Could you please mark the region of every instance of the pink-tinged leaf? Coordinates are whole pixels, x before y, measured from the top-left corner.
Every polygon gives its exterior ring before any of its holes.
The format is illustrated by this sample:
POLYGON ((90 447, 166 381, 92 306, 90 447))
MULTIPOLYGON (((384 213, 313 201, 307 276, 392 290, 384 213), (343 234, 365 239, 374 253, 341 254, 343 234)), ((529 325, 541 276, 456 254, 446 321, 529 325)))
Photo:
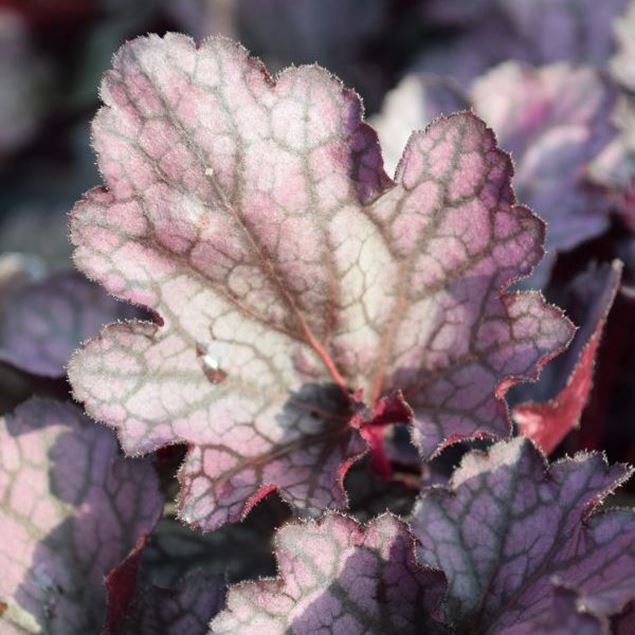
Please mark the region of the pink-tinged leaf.
POLYGON ((595 362, 607 317, 619 288, 623 266, 621 262, 616 261, 611 266, 607 265, 580 275, 571 285, 572 305, 584 308, 583 315, 569 314, 581 326, 567 352, 554 363, 554 369, 547 368, 536 387, 536 391, 549 393, 546 400, 528 401, 514 406, 512 416, 519 428, 520 433, 530 438, 547 454, 552 452, 572 429, 577 427, 592 389, 595 362), (564 363, 557 364, 562 359, 564 363))
POLYGON ((553 609, 554 583, 576 590, 577 609, 601 617, 617 613, 635 596, 635 514, 630 510, 614 510, 592 513, 603 498, 631 474, 631 470, 623 465, 608 466, 600 454, 583 454, 547 465, 542 455, 527 438, 519 437, 492 446, 487 453, 473 452, 465 456, 461 465, 454 474, 449 488, 432 488, 423 494, 415 511, 413 522, 414 533, 421 543, 418 552, 421 562, 442 569, 448 578, 449 591, 442 611, 444 618, 461 632, 472 633, 477 625, 481 632, 521 633, 531 632, 530 624, 549 622, 553 609))
POLYGON ((445 579, 439 571, 419 567, 415 562, 413 540, 404 524, 392 515, 383 515, 363 527, 350 518, 331 513, 318 521, 285 525, 276 535, 276 548, 280 578, 243 583, 229 588, 226 608, 212 621, 211 631, 214 635, 264 633, 269 635, 331 633, 361 634, 400 633, 404 634, 445 632, 432 617, 445 591, 445 579))
POLYGON ((138 317, 139 311, 108 296, 101 288, 75 272, 66 272, 53 275, 43 280, 19 286, 6 293, 0 289, 0 360, 10 364, 21 370, 42 376, 57 377, 64 375, 64 367, 81 342, 98 334, 101 327, 108 323, 121 319, 138 317))
POLYGON ((475 82, 472 88, 472 100, 475 111, 494 129, 502 147, 511 152, 517 168, 515 183, 519 199, 548 222, 546 249, 550 256, 526 284, 543 286, 549 273, 548 266, 557 252, 569 250, 582 242, 600 234, 608 227, 610 206, 603 192, 590 186, 584 178, 587 165, 613 135, 608 119, 613 105, 613 91, 595 70, 588 68, 576 68, 566 64, 558 64, 536 69, 512 62, 500 66, 475 82))
POLYGON ((524 285, 544 287, 556 252, 570 249, 605 230, 608 225, 610 203, 603 192, 590 186, 585 177, 586 166, 609 141, 613 135, 608 119, 613 105, 613 92, 597 71, 590 68, 576 68, 566 64, 557 64, 536 69, 516 62, 509 62, 496 68, 473 84, 470 96, 460 97, 460 91, 449 81, 416 74, 406 77, 395 91, 388 96, 381 116, 376 119, 382 147, 387 148, 386 157, 389 168, 399 159, 396 150, 407 138, 412 128, 423 128, 438 114, 469 105, 495 132, 501 146, 510 152, 516 165, 515 186, 519 200, 525 203, 548 222, 547 241, 549 256, 524 285))
POLYGON ((88 422, 73 405, 43 400, 30 400, 0 422, 0 534, 2 538, 0 545, 0 599, 8 605, 0 620, 0 629, 23 628, 27 631, 69 635, 99 632, 105 619, 105 597, 104 576, 124 559, 141 535, 150 531, 162 512, 162 499, 158 490, 158 480, 151 465, 144 461, 119 458, 116 441, 108 430, 88 422))
POLYGON ((115 427, 128 454, 147 452, 166 444, 186 442, 192 447, 180 472, 180 518, 208 530, 238 518, 273 488, 299 511, 310 514, 346 503, 341 483, 347 468, 366 448, 358 429, 360 399, 371 413, 381 397, 400 389, 414 411, 417 441, 426 456, 443 443, 467 436, 508 434, 510 420, 501 396, 508 385, 537 375, 537 369, 569 341, 572 325, 538 294, 502 294, 510 283, 529 272, 542 255, 543 225, 527 208, 515 206, 509 157, 497 149, 492 132, 470 112, 436 121, 427 131, 413 134, 392 183, 384 173, 375 133, 362 122, 360 99, 319 67, 289 68, 273 82, 262 65, 234 42, 210 38, 198 49, 185 36, 139 38, 123 47, 102 86, 105 104, 94 121, 95 144, 107 187, 90 191, 72 212, 72 236, 77 266, 116 295, 153 309, 161 324, 138 322, 109 326, 73 358, 68 369, 74 393, 93 417, 115 427))
POLYGON ((394 174, 404 149, 413 130, 423 129, 437 117, 468 109, 470 105, 458 84, 449 79, 425 73, 414 73, 408 75, 391 91, 386 95, 380 113, 368 121, 377 131, 381 145, 384 164, 389 174, 394 174))

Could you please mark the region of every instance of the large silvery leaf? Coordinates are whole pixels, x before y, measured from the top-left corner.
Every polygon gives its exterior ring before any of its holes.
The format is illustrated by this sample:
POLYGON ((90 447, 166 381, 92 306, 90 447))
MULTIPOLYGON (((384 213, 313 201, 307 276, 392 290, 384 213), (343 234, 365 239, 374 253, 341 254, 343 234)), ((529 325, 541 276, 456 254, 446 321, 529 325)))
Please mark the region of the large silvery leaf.
POLYGON ((166 444, 185 442, 192 446, 181 472, 180 517, 207 530, 238 518, 261 496, 275 488, 298 510, 311 513, 346 502, 340 483, 348 466, 365 448, 357 428, 366 421, 360 401, 371 413, 382 397, 400 389, 415 413, 416 441, 427 456, 441 444, 469 435, 506 435, 510 426, 501 393, 512 383, 536 375, 537 369, 570 339, 570 323, 538 294, 502 294, 511 281, 528 273, 542 255, 543 225, 528 209, 515 205, 509 156, 497 149, 492 132, 470 113, 444 119, 411 137, 393 184, 384 173, 375 133, 363 123, 359 98, 319 67, 290 68, 272 81, 263 66, 238 45, 225 39, 208 39, 198 50, 187 37, 140 38, 123 47, 102 86, 105 105, 94 121, 95 144, 106 187, 90 191, 73 211, 71 228, 77 266, 116 295, 153 309, 161 323, 135 322, 108 327, 74 357, 68 369, 74 392, 93 417, 115 427, 128 454, 144 453, 166 444))
POLYGON ((81 342, 96 335, 104 324, 121 319, 138 316, 139 312, 132 307, 121 303, 110 297, 99 287, 76 272, 64 272, 5 291, 0 288, 0 360, 31 373, 45 376, 58 377, 63 375, 65 365, 81 342))
POLYGON ((568 290, 569 300, 565 305, 570 316, 580 327, 567 351, 547 367, 536 384, 519 386, 526 400, 515 405, 512 410, 512 417, 518 425, 519 432, 529 437, 546 453, 551 453, 572 429, 577 427, 592 390, 596 359, 607 319, 620 285, 623 266, 621 262, 617 261, 610 265, 594 268, 576 277, 568 290))
POLYGON ((158 480, 151 465, 146 461, 119 458, 116 441, 109 431, 86 420, 73 405, 51 401, 32 400, 19 407, 15 412, 0 421, 0 569, 0 600, 7 606, 0 619, 0 631, 69 635, 99 632, 105 620, 105 597, 104 576, 124 559, 139 537, 152 529, 162 511, 162 500, 158 490, 158 480))
POLYGON ((412 538, 402 522, 390 514, 379 517, 364 528, 351 519, 331 513, 319 521, 286 525, 277 533, 276 546, 280 577, 235 585, 228 590, 227 607, 212 621, 211 631, 214 635, 264 633, 271 635, 307 635, 317 633, 346 633, 350 635, 393 633, 411 634, 444 632, 430 616, 437 608, 445 589, 445 579, 439 571, 421 568, 415 563, 412 538))
POLYGON ((518 438, 492 446, 488 453, 474 452, 468 454, 454 474, 449 488, 433 488, 424 493, 414 514, 413 529, 421 544, 418 550, 420 562, 443 569, 448 579, 449 590, 442 614, 460 633, 487 632, 538 632, 530 626, 550 621, 556 584, 575 590, 577 609, 601 617, 618 613, 635 595, 635 515, 632 510, 613 510, 592 513, 602 498, 630 475, 631 470, 622 465, 609 467, 601 455, 582 453, 547 466, 542 456, 528 439, 518 438))

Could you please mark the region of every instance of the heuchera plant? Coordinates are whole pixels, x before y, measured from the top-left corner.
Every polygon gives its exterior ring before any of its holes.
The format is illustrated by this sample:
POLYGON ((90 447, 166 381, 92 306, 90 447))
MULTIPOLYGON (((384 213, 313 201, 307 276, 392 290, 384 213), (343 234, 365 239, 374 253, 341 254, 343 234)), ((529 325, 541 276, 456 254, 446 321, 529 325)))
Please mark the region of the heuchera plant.
MULTIPOLYGON (((67 365, 73 393, 91 417, 115 429, 127 458, 120 457, 109 429, 89 423, 74 405, 33 400, 4 420, 0 450, 0 500, 3 530, 0 623, 1 632, 106 633, 378 633, 602 633, 635 597, 635 517, 631 511, 595 509, 632 471, 625 465, 609 466, 599 453, 584 453, 549 464, 533 440, 514 436, 505 395, 513 385, 537 379, 543 366, 567 347, 575 331, 569 319, 537 291, 509 291, 510 285, 530 274, 543 255, 545 223, 515 200, 512 162, 485 123, 469 110, 439 118, 409 137, 392 179, 386 174, 376 133, 364 120, 360 98, 317 65, 286 69, 273 79, 261 63, 233 41, 215 37, 198 46, 183 35, 134 39, 120 50, 100 89, 104 104, 93 123, 94 146, 105 185, 87 193, 70 214, 77 268, 130 306, 131 315, 110 299, 67 340, 82 340, 97 323, 127 316, 82 345, 67 365), (157 466, 178 456, 177 444, 187 446, 178 472, 177 519, 206 533, 244 519, 259 501, 275 490, 295 517, 275 534, 276 576, 227 586, 223 577, 189 569, 170 589, 155 582, 144 563, 164 501, 150 460, 133 458, 159 450, 157 466), (378 477, 389 478, 392 465, 383 438, 393 424, 407 425, 422 466, 456 443, 476 440, 489 449, 467 451, 448 483, 431 485, 423 478, 415 510, 407 518, 385 513, 362 524, 347 515, 346 473, 366 452, 378 477), (152 319, 133 318, 140 308, 152 319)), ((593 362, 622 271, 619 264, 590 273, 599 290, 570 356, 569 377, 539 404, 515 406, 518 422, 534 408, 541 425, 523 431, 549 452, 578 421, 590 390, 593 362)), ((28 370, 55 373, 64 360, 36 347, 28 351, 28 370)), ((93 293, 95 288, 65 281, 70 311, 77 293, 93 293)), ((25 312, 39 305, 18 287, 25 312)), ((548 92, 549 72, 533 79, 548 92)), ((543 128, 560 125, 556 115, 543 128)))

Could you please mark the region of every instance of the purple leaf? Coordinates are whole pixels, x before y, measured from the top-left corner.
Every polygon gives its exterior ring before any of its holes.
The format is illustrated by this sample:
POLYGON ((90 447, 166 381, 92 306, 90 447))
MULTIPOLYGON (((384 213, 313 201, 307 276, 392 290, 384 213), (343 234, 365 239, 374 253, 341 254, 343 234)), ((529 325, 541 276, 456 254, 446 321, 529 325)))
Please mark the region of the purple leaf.
MULTIPOLYGON (((609 222, 609 202, 603 192, 589 186, 585 179, 586 166, 613 136, 607 119, 613 104, 613 93, 597 72, 589 68, 574 68, 567 64, 559 64, 536 69, 514 62, 509 62, 498 67, 474 83, 471 93, 471 104, 477 115, 493 128, 501 146, 510 152, 516 164, 515 187, 520 201, 527 204, 548 223, 546 248, 550 254, 524 286, 544 286, 556 251, 570 249, 605 230, 609 222)), ((378 132, 383 145, 388 148, 387 162, 390 167, 397 159, 394 148, 404 142, 412 127, 421 128, 428 124, 430 115, 438 115, 442 108, 462 108, 458 96, 455 102, 437 97, 452 88, 442 79, 429 90, 431 80, 416 75, 406 78, 384 107, 384 115, 378 120, 378 132), (415 114, 402 120, 403 112, 415 114)))
POLYGON ((99 287, 74 271, 55 274, 44 280, 18 286, 0 296, 0 360, 8 363, 21 370, 42 376, 57 377, 64 375, 64 367, 81 342, 96 335, 102 326, 122 318, 138 317, 139 311, 110 297, 99 287))
POLYGON ((108 626, 107 635, 206 635, 209 622, 224 607, 225 593, 225 583, 222 576, 207 574, 199 570, 192 570, 181 578, 175 588, 162 588, 143 578, 139 566, 144 544, 139 544, 123 563, 110 573, 106 581, 108 592, 108 626))
POLYGON ((571 285, 570 293, 573 297, 571 303, 578 311, 569 313, 581 326, 567 352, 546 368, 537 384, 528 386, 527 393, 543 396, 515 405, 511 414, 519 428, 520 433, 530 438, 547 454, 552 452, 572 429, 578 426, 592 389, 595 362, 607 318, 620 285, 623 264, 617 260, 612 265, 590 270, 578 276, 571 285))
POLYGON ((450 76, 462 82, 469 82, 490 68, 510 59, 540 65, 563 61, 604 66, 614 51, 613 20, 624 10, 628 0, 514 0, 484 0, 465 2, 458 0, 431 0, 430 11, 433 17, 445 22, 465 22, 470 27, 451 44, 431 49, 424 53, 415 66, 419 70, 450 76))
POLYGON ((105 617, 105 597, 104 576, 124 558, 142 535, 150 531, 160 516, 163 502, 158 490, 158 480, 151 465, 145 461, 118 458, 116 441, 109 431, 86 420, 73 405, 35 399, 22 405, 0 422, 0 534, 2 538, 0 545, 0 600, 6 604, 0 628, 69 635, 99 632, 105 617))
POLYGON ((320 67, 289 68, 273 82, 262 65, 237 45, 225 39, 209 39, 198 49, 184 36, 139 38, 123 47, 101 89, 106 104, 94 121, 95 144, 107 187, 89 192, 73 211, 72 232, 77 266, 116 295, 153 309, 161 324, 134 322, 108 327, 73 358, 68 371, 75 394, 92 416, 116 428, 126 453, 136 454, 181 441, 192 447, 180 472, 180 517, 206 531, 238 519, 273 488, 299 511, 310 514, 346 503, 341 483, 347 468, 366 448, 357 428, 369 424, 360 413, 362 399, 371 413, 383 396, 400 389, 414 410, 417 441, 426 457, 443 444, 466 436, 507 435, 510 421, 501 396, 509 385, 536 376, 539 367, 569 341, 572 325, 538 294, 502 294, 510 283, 529 272, 542 255, 543 225, 526 208, 515 206, 509 157, 496 148, 492 132, 469 112, 442 120, 412 137, 392 183, 384 173, 375 133, 362 122, 360 100, 320 67))
POLYGON ((561 586, 554 585, 550 610, 523 625, 519 625, 505 632, 515 635, 568 635, 574 634, 579 635, 605 635, 608 631, 608 621, 603 618, 599 618, 578 609, 576 592, 561 586))
POLYGON ((414 562, 412 538, 402 522, 392 515, 381 516, 364 527, 349 518, 331 513, 319 521, 285 525, 277 534, 276 545, 280 577, 235 585, 228 590, 227 607, 212 621, 211 628, 214 635, 252 633, 308 635, 323 632, 355 635, 365 633, 429 633, 446 632, 431 618, 445 591, 444 577, 437 571, 421 568, 414 562))
POLYGON ((488 453, 473 452, 465 456, 461 465, 454 474, 449 488, 432 488, 423 494, 414 515, 413 529, 421 544, 418 550, 420 561, 443 570, 448 579, 449 590, 443 611, 444 618, 461 632, 533 632, 529 625, 550 622, 554 598, 554 582, 576 590, 577 609, 602 617, 619 612, 626 603, 635 597, 635 516, 631 510, 611 510, 600 513, 592 513, 604 497, 628 477, 632 471, 624 465, 608 466, 601 454, 581 453, 572 459, 565 459, 547 466, 542 456, 528 439, 519 438, 492 446, 488 453))
POLYGON ((546 249, 551 255, 525 284, 532 286, 545 286, 549 265, 558 251, 567 251, 584 241, 600 234, 608 227, 610 206, 603 192, 589 186, 584 177, 586 166, 613 135, 607 119, 613 106, 613 92, 597 72, 588 68, 575 68, 565 63, 535 69, 508 62, 474 83, 472 90, 472 98, 475 110, 495 131, 502 147, 510 151, 517 167, 516 183, 518 198, 548 222, 546 249))

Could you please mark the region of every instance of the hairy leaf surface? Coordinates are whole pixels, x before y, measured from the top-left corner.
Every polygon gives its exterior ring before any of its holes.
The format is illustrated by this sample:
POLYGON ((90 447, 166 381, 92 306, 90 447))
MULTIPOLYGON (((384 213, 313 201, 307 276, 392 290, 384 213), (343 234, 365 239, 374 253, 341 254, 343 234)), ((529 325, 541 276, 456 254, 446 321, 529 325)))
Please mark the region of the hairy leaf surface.
POLYGON ((140 536, 150 531, 160 516, 163 502, 158 490, 158 480, 150 463, 118 457, 117 443, 110 432, 86 420, 73 405, 34 398, 0 421, 0 571, 0 601, 8 606, 0 618, 0 632, 41 632, 53 635, 82 635, 100 631, 105 619, 105 597, 104 576, 124 559, 140 536))
POLYGON ((411 137, 393 183, 384 172, 375 133, 363 121, 359 98, 319 67, 290 68, 272 80, 263 65, 227 39, 209 39, 198 49, 184 36, 139 38, 123 47, 101 86, 105 106, 94 121, 95 144, 106 187, 90 191, 72 212, 72 236, 77 266, 116 295, 155 310, 161 322, 112 325, 76 355, 68 370, 75 394, 91 415, 117 428, 125 451, 135 455, 170 443, 187 442, 192 446, 181 472, 180 515, 188 522, 208 530, 237 518, 274 487, 299 510, 310 514, 345 503, 341 482, 347 467, 366 447, 356 428, 365 424, 361 400, 371 412, 382 396, 400 389, 415 413, 416 440, 426 457, 441 445, 466 436, 508 434, 509 420, 501 395, 510 384, 536 375, 537 369, 570 339, 570 323, 538 294, 502 294, 511 282, 530 271, 542 255, 543 225, 526 208, 515 205, 510 158, 496 147, 492 132, 469 112, 442 120, 411 137))
POLYGON ((140 313, 131 306, 122 303, 107 295, 101 288, 75 272, 66 272, 53 275, 43 280, 18 286, 8 293, 0 292, 0 359, 20 369, 34 374, 52 377, 63 376, 65 366, 80 343, 97 334, 102 326, 119 319, 137 317, 140 313))
POLYGON ((298 523, 284 526, 277 534, 276 547, 280 573, 280 578, 243 583, 229 588, 226 608, 212 622, 210 631, 216 635, 264 632, 270 635, 330 633, 362 634, 444 632, 430 616, 436 609, 445 589, 445 581, 441 572, 420 568, 414 561, 412 538, 402 522, 392 515, 381 516, 364 527, 349 518, 331 513, 317 522, 298 523))
POLYGON ((623 265, 618 260, 612 264, 583 273, 574 280, 570 289, 570 314, 580 328, 566 353, 548 366, 537 384, 532 385, 527 394, 536 396, 513 407, 512 415, 519 428, 520 433, 530 438, 546 453, 551 453, 572 429, 577 427, 592 390, 595 363, 606 321, 619 287, 623 265))
MULTIPOLYGON (((463 98, 485 122, 494 129, 501 147, 510 152, 516 165, 516 177, 514 182, 519 200, 548 222, 547 243, 548 256, 531 278, 524 282, 525 286, 544 286, 556 251, 569 249, 602 232, 608 225, 609 202, 603 192, 591 187, 584 177, 587 165, 610 140, 612 133, 608 120, 613 103, 613 93, 598 73, 591 68, 575 68, 568 64, 557 64, 536 69, 516 62, 507 62, 474 82, 469 96, 463 98)), ((397 164, 399 156, 395 150, 407 139, 412 127, 421 128, 428 124, 430 117, 447 111, 442 108, 461 108, 459 97, 455 95, 453 104, 444 94, 457 95, 457 90, 445 80, 432 80, 423 75, 410 75, 388 98, 381 117, 377 118, 378 131, 389 168, 397 164), (404 118, 404 113, 416 113, 417 119, 411 115, 404 118)))
POLYGON ((423 129, 437 117, 469 109, 470 105, 468 98, 458 83, 437 75, 422 73, 410 73, 384 98, 381 112, 371 118, 370 123, 377 131, 381 145, 385 167, 389 174, 394 174, 408 139, 413 130, 423 129))
POLYGON ((467 455, 453 476, 450 488, 433 488, 424 493, 414 514, 413 531, 421 543, 418 552, 421 562, 442 569, 448 578, 449 589, 442 615, 461 632, 531 632, 531 626, 550 620, 554 598, 554 582, 576 590, 576 607, 600 617, 618 613, 635 595, 635 516, 632 510, 614 510, 592 513, 602 498, 630 475, 631 470, 622 465, 608 466, 601 455, 582 453, 547 466, 542 456, 528 439, 519 438, 492 446, 488 453, 474 452, 467 455))

